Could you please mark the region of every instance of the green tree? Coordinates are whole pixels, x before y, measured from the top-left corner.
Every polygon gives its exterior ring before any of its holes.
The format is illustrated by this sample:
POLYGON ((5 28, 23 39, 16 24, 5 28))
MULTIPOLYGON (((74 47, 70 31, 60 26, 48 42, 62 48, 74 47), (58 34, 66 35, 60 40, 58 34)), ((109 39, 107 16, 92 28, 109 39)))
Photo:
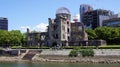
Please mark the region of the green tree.
POLYGON ((97 37, 97 36, 94 30, 90 29, 86 29, 86 31, 88 35, 88 39, 91 40, 98 38, 97 37))
POLYGON ((110 44, 118 44, 119 40, 118 41, 119 37, 120 39, 119 28, 105 27, 99 27, 95 29, 95 32, 98 37, 98 39, 102 39, 105 40, 110 44))
POLYGON ((11 32, 10 30, 11 42, 13 45, 17 45, 21 44, 22 38, 22 33, 18 30, 12 30, 11 32))
POLYGON ((27 46, 27 32, 26 32, 22 34, 22 41, 21 39, 22 46, 27 46))
POLYGON ((10 43, 10 39, 11 39, 8 31, 2 30, 0 30, 0 44, 3 46, 9 45, 10 43))

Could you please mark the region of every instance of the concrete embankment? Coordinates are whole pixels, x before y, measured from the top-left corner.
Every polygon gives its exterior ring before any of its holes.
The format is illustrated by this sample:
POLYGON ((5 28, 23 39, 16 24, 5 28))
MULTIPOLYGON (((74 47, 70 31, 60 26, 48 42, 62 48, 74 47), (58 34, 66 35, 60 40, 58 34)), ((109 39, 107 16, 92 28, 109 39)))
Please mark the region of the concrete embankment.
POLYGON ((37 62, 35 61, 40 62, 64 62, 62 63, 67 62, 77 63, 75 62, 80 63, 110 63, 108 64, 115 63, 120 63, 120 49, 94 49, 95 55, 94 57, 81 57, 81 55, 80 55, 77 57, 68 57, 69 54, 71 50, 42 50, 44 51, 40 54, 36 55, 33 59, 34 62, 37 62))
POLYGON ((102 56, 88 57, 75 57, 61 56, 57 56, 53 55, 55 56, 50 55, 52 56, 44 55, 45 56, 42 55, 38 56, 40 55, 36 55, 32 60, 22 60, 21 58, 17 57, 0 57, 0 62, 35 62, 39 63, 44 62, 49 62, 64 63, 105 63, 110 64, 115 63, 120 64, 120 56, 102 56))
POLYGON ((77 57, 74 57, 62 56, 48 55, 38 55, 35 57, 34 58, 32 61, 37 62, 55 62, 60 63, 58 62, 62 63, 66 62, 67 63, 109 63, 107 64, 115 63, 119 63, 120 65, 120 56, 101 56, 87 57, 79 57, 81 56, 77 57))
POLYGON ((94 49, 95 55, 94 57, 83 57, 80 55, 77 57, 70 57, 68 56, 71 50, 51 50, 49 49, 45 50, 46 49, 42 50, 42 52, 36 54, 32 59, 33 60, 23 60, 22 57, 23 57, 22 55, 18 56, 8 57, 9 56, 5 57, 7 56, 1 56, 0 58, 0 62, 29 62, 27 61, 34 62, 55 62, 59 63, 58 62, 62 63, 66 63, 64 62, 69 63, 109 63, 107 64, 115 63, 119 63, 120 65, 120 49, 94 49))

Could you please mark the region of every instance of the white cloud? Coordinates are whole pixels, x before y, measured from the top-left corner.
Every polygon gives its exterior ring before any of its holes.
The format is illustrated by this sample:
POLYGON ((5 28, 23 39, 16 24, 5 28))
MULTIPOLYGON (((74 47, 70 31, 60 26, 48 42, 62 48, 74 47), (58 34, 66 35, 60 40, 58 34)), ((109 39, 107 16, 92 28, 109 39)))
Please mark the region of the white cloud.
POLYGON ((39 24, 34 27, 33 26, 33 30, 38 31, 45 32, 47 28, 48 24, 42 23, 39 24))
POLYGON ((21 26, 20 28, 24 29, 29 28, 30 30, 30 27, 28 26, 21 26))
POLYGON ((20 28, 21 32, 26 32, 28 27, 30 30, 30 27, 28 26, 21 26, 20 28))
POLYGON ((36 31, 45 32, 47 28, 48 24, 44 23, 41 23, 33 27, 27 26, 21 26, 20 29, 22 32, 26 32, 28 27, 30 30, 31 31, 35 30, 36 31))
POLYGON ((76 14, 75 16, 76 16, 79 21, 80 18, 80 14, 76 14))
POLYGON ((80 15, 78 14, 77 13, 74 17, 74 19, 78 19, 79 20, 80 19, 80 15))

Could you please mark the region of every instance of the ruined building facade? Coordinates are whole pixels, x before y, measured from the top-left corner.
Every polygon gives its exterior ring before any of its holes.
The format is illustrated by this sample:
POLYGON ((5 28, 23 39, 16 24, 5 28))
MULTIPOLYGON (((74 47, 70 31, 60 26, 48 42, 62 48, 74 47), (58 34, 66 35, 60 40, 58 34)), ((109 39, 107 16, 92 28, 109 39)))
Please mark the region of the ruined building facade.
POLYGON ((84 24, 80 23, 81 22, 77 22, 71 23, 70 20, 71 22, 71 17, 70 12, 67 8, 63 7, 59 8, 56 12, 56 16, 55 19, 48 18, 49 25, 47 26, 48 28, 47 27, 47 32, 40 32, 34 33, 36 32, 30 33, 28 30, 27 35, 27 40, 28 38, 27 44, 33 46, 33 45, 36 46, 48 46, 52 47, 57 46, 83 46, 88 45, 88 38, 84 28, 84 24))
POLYGON ((49 37, 48 44, 51 46, 59 45, 60 46, 64 46, 68 45, 68 42, 70 39, 71 32, 70 27, 71 29, 70 25, 71 27, 70 22, 70 15, 71 17, 70 12, 67 8, 63 7, 62 7, 58 9, 56 13, 56 18, 54 19, 49 18, 49 22, 48 31, 49 37))

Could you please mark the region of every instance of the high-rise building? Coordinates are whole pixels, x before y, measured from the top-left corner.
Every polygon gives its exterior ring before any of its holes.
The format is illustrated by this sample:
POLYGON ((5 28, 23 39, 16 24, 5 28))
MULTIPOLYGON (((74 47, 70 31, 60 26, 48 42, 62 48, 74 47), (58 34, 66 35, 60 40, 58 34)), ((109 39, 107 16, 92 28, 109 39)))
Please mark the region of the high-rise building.
POLYGON ((92 11, 94 9, 89 5, 85 4, 81 4, 83 5, 80 5, 80 22, 83 22, 83 17, 84 13, 92 11))
POLYGON ((120 18, 120 13, 116 14, 114 14, 110 16, 110 19, 116 18, 120 18))
POLYGON ((120 27, 120 13, 116 14, 109 16, 110 18, 106 20, 103 21, 103 26, 118 27, 120 27))
POLYGON ((106 20, 110 18, 108 17, 112 15, 112 12, 108 10, 98 9, 96 10, 92 10, 94 11, 84 13, 83 18, 82 19, 85 26, 85 27, 89 28, 94 29, 97 27, 101 27, 102 25, 103 20, 106 20))
POLYGON ((8 19, 3 17, 0 17, 0 30, 8 30, 8 19))

